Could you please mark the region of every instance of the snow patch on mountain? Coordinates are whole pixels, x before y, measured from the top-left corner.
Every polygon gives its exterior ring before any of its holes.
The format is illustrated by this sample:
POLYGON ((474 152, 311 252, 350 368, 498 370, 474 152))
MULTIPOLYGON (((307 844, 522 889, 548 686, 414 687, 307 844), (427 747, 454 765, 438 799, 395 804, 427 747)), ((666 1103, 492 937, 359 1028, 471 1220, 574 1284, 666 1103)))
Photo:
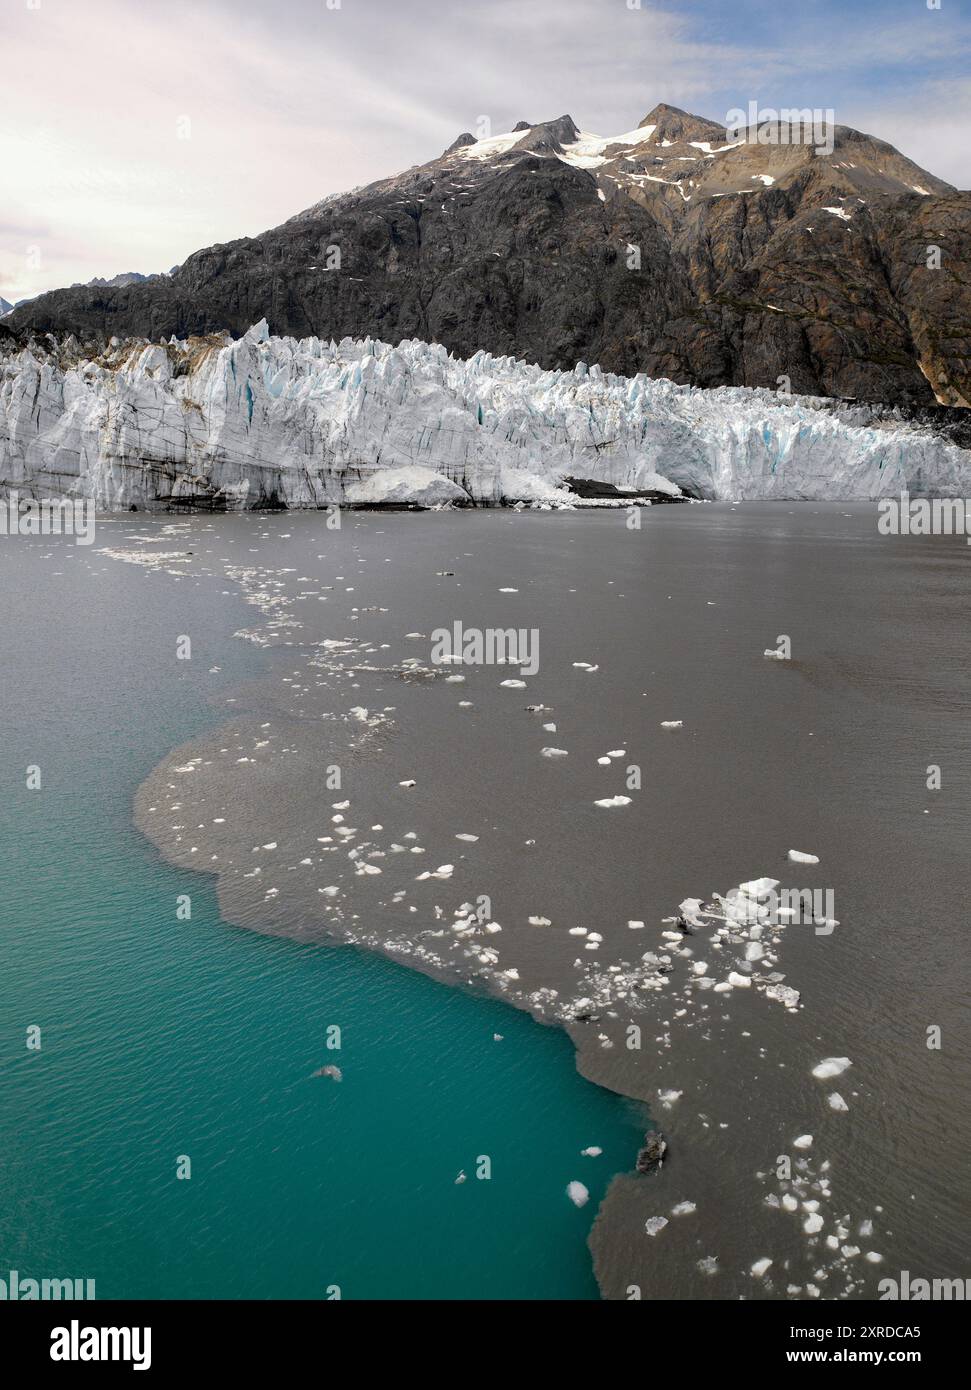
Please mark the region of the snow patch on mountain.
POLYGON ((565 480, 578 479, 615 488, 619 496, 649 490, 717 499, 868 499, 897 494, 962 495, 969 490, 969 453, 927 431, 869 423, 867 407, 837 410, 831 402, 734 387, 704 390, 648 378, 615 376, 580 362, 572 372, 553 371, 480 351, 467 361, 449 356, 444 347, 409 339, 394 347, 371 339, 332 341, 270 337, 264 320, 235 342, 224 336, 154 344, 116 341, 100 355, 88 356, 73 341, 0 355, 0 493, 91 496, 103 508, 162 508, 179 502, 238 507, 522 502, 558 506, 576 501, 565 480))

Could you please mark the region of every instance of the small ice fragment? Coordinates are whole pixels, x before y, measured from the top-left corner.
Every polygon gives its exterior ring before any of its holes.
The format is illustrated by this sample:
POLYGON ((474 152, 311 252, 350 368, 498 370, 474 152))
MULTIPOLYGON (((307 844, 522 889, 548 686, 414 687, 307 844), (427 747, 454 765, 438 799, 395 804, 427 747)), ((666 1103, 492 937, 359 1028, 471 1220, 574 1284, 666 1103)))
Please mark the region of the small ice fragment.
POLYGON ((535 926, 551 926, 551 919, 543 916, 530 916, 528 919, 530 925, 535 926))
POLYGON ((817 1213, 812 1213, 807 1218, 803 1225, 804 1232, 808 1234, 815 1234, 821 1229, 824 1223, 822 1217, 817 1213))
POLYGON ((500 687, 511 688, 525 688, 527 682, 517 679, 507 679, 500 683, 500 687))
POLYGON ((593 1157, 600 1156, 603 1152, 601 1147, 595 1146, 591 1146, 582 1150, 581 1151, 581 1156, 588 1156, 593 1157))
POLYGON ((541 749, 541 755, 547 758, 558 758, 568 756, 568 751, 554 747, 549 746, 541 749))
POLYGON ((648 1235, 655 1237, 668 1223, 668 1218, 655 1216, 648 1219, 645 1223, 645 1229, 648 1235))
POLYGON ((818 856, 790 849, 788 852, 788 858, 791 862, 805 864, 817 864, 820 862, 818 856))
POLYGON ((597 799, 594 804, 600 807, 609 808, 622 806, 630 804, 631 798, 622 795, 618 795, 611 798, 597 799))
POLYGON ((675 1205, 671 1210, 671 1216, 677 1216, 684 1215, 693 1213, 696 1209, 696 1204, 689 1200, 684 1200, 675 1205))
POLYGON ((827 1098, 829 1106, 833 1110, 839 1112, 847 1112, 849 1108, 843 1097, 837 1092, 833 1092, 827 1098))
POLYGON ((851 1060, 845 1057, 830 1057, 824 1059, 812 1069, 812 1075, 817 1079, 829 1079, 840 1075, 852 1065, 851 1060))
POLYGON ((674 729, 683 727, 683 720, 678 720, 676 721, 661 721, 661 728, 674 729))
POLYGON ((802 1150, 810 1148, 813 1142, 813 1136, 808 1134, 797 1137, 793 1142, 793 1147, 802 1150))
POLYGON ((751 1274, 757 1278, 762 1278, 773 1263, 772 1258, 764 1257, 754 1263, 751 1267, 751 1274))
POLYGON ((588 1190, 584 1184, 578 1181, 571 1181, 568 1185, 566 1191, 569 1198, 577 1208, 583 1207, 589 1199, 589 1194, 588 1190))

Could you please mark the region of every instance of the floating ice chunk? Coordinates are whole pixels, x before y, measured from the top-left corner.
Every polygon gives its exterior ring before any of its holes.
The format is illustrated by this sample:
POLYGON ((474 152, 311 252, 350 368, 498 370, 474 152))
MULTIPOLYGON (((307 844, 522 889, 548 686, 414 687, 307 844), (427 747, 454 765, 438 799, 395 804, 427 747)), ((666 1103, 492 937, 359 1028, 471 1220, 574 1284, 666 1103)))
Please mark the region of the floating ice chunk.
POLYGON ((692 972, 697 976, 703 976, 707 971, 708 967, 707 962, 697 961, 692 964, 692 972))
POLYGON ((697 1208, 695 1203, 689 1200, 683 1200, 674 1206, 671 1210, 671 1215, 674 1216, 686 1215, 695 1212, 697 1208))
POLYGON ((550 746, 541 749, 541 755, 547 758, 559 758, 567 756, 569 751, 550 746))
POLYGON ((569 934, 576 936, 585 936, 587 933, 587 929, 583 927, 577 926, 569 929, 569 934))
POLYGON ((668 1219, 664 1217, 656 1216, 648 1219, 645 1223, 645 1229, 648 1235, 654 1237, 668 1225, 668 1219))
POLYGON ((817 864, 820 862, 818 856, 790 849, 788 852, 788 859, 792 862, 804 864, 817 864))
POLYGON ((611 761, 608 756, 598 757, 597 761, 599 765, 605 765, 609 766, 611 761))
POLYGON ((596 800, 594 804, 600 807, 609 808, 622 806, 630 804, 631 798, 622 795, 618 795, 611 798, 607 798, 596 800))
POLYGON ((619 758, 625 756, 627 750, 621 749, 614 750, 608 750, 607 756, 610 758, 619 758))
POLYGON ((530 916, 528 919, 530 925, 535 926, 552 926, 551 919, 543 916, 530 916))
POLYGON ((265 850, 273 850, 277 848, 277 842, 274 841, 263 844, 262 848, 265 850))
POLYGON ((766 897, 778 887, 780 881, 767 877, 761 878, 744 883, 740 885, 740 891, 748 897, 756 899, 766 897))
POLYGON ((865 1254, 865 1259, 869 1262, 874 1264, 881 1263, 884 1257, 879 1253, 872 1251, 870 1251, 865 1254))
POLYGON ((755 1262, 751 1267, 751 1274, 757 1278, 762 1278, 773 1263, 772 1258, 764 1257, 755 1262))
POLYGON ((574 1180, 569 1183, 566 1190, 567 1195, 576 1207, 581 1208, 586 1204, 589 1199, 589 1191, 583 1183, 574 1180))
POLYGON ((408 779, 399 782, 399 785, 405 788, 413 787, 416 783, 415 779, 408 779))
POLYGON ((631 920, 627 922, 628 929, 643 929, 645 925, 644 921, 635 920, 631 920))
POLYGON ((455 838, 462 841, 469 842, 478 842, 479 837, 475 835, 467 833, 456 833, 455 838))
POLYGON ((803 1229, 806 1234, 817 1234, 824 1224, 823 1217, 816 1213, 811 1213, 803 1224, 803 1229))
POLYGON ((708 1256, 697 1261, 696 1266, 700 1272, 710 1276, 715 1275, 718 1271, 717 1257, 712 1256, 708 1256))
POLYGON ((830 1057, 824 1059, 812 1069, 812 1075, 817 1079, 829 1079, 839 1076, 852 1065, 851 1060, 845 1057, 830 1057))
POLYGON ((789 986, 778 983, 774 983, 767 986, 764 991, 766 997, 782 1002, 789 1010, 793 1011, 797 1008, 800 996, 800 992, 789 986))
POLYGON ((601 1155, 603 1151, 601 1147, 595 1146, 591 1146, 580 1151, 582 1156, 596 1157, 601 1155))
POLYGON ((786 1211, 794 1212, 798 1210, 798 1200, 792 1195, 787 1193, 782 1196, 782 1205, 786 1211))
POLYGON ((683 727, 683 720, 677 720, 675 721, 661 721, 661 727, 668 729, 675 729, 683 727))
POLYGON ((500 687, 511 688, 525 688, 527 682, 517 679, 507 679, 500 683, 500 687))
POLYGON ((837 1092, 833 1092, 827 1097, 828 1103, 831 1109, 837 1112, 848 1112, 849 1108, 843 1097, 837 1092))
POLYGON ((735 988, 750 988, 752 983, 751 977, 747 975, 743 975, 737 972, 733 971, 728 974, 728 983, 735 988))
POLYGON ((669 1108, 681 1098, 683 1091, 670 1089, 658 1092, 658 1100, 665 1108, 669 1108))
POLYGON ((813 1142, 813 1136, 808 1134, 797 1137, 793 1142, 793 1147, 802 1150, 810 1148, 813 1142))

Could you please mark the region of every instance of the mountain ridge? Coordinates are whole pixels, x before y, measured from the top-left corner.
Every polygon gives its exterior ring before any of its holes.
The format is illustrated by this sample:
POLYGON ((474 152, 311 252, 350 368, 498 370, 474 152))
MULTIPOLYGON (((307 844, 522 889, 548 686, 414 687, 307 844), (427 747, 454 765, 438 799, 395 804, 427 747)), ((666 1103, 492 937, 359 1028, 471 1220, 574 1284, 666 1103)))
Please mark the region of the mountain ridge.
POLYGON ((731 141, 723 125, 661 103, 630 131, 604 138, 581 130, 568 114, 477 141, 466 131, 441 155, 397 175, 324 199, 264 233, 195 251, 172 275, 125 285, 73 287, 38 296, 4 320, 15 329, 80 337, 176 337, 226 330, 238 336, 264 315, 275 334, 434 340, 466 358, 481 349, 554 368, 595 361, 608 371, 700 385, 786 386, 805 394, 898 402, 916 407, 971 404, 971 287, 962 274, 971 257, 971 197, 923 170, 887 143, 844 126, 833 128, 832 151, 779 142, 783 127, 731 141))

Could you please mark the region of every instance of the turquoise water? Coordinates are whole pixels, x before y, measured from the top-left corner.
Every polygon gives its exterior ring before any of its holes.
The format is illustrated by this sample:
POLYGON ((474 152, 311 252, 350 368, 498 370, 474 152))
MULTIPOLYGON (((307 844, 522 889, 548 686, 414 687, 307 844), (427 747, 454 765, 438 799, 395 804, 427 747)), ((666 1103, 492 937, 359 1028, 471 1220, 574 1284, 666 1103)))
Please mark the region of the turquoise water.
POLYGON ((137 785, 169 749, 223 718, 207 699, 260 670, 260 655, 231 635, 252 613, 213 583, 174 582, 62 542, 15 540, 0 545, 0 642, 5 655, 0 748, 0 834, 5 872, 0 921, 0 1275, 95 1278, 99 1297, 323 1298, 335 1284, 345 1298, 596 1298, 585 1238, 611 1174, 629 1167, 644 1125, 633 1106, 579 1078, 568 1038, 501 1004, 457 992, 383 959, 343 947, 313 949, 235 929, 220 921, 212 879, 187 876, 163 862, 131 824, 131 802, 137 785), (592 1201, 578 1211, 564 1195, 572 1178, 587 1184, 592 1201), (174 660, 176 637, 192 634, 193 661, 174 660), (192 893, 192 921, 176 919, 176 898, 192 893), (342 1083, 310 1075, 330 1062, 343 1068, 342 1083), (326 1028, 342 1028, 341 1052, 325 1049, 326 1028), (41 766, 41 789, 25 787, 27 764, 41 766), (31 1026, 42 1029, 39 1053, 24 1045, 31 1026), (489 1180, 475 1178, 480 1154, 492 1161, 489 1180), (191 1179, 175 1177, 180 1155, 191 1158, 191 1179), (604 1148, 600 1159, 579 1156, 588 1144, 604 1148))

